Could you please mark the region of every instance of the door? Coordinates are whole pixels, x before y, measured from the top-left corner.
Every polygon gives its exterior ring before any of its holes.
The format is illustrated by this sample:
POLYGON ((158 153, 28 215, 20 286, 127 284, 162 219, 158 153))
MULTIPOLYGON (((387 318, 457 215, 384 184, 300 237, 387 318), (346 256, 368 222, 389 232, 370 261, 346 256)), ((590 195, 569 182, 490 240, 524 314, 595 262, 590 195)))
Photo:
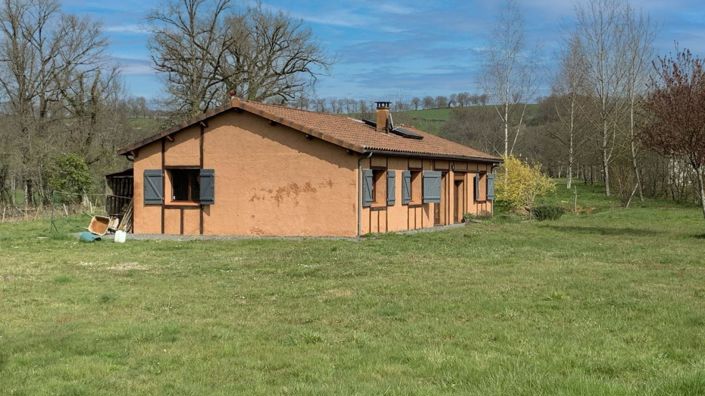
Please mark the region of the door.
POLYGON ((462 223, 463 220, 464 206, 465 199, 464 194, 464 181, 456 179, 454 182, 454 189, 453 193, 454 201, 454 223, 462 223))

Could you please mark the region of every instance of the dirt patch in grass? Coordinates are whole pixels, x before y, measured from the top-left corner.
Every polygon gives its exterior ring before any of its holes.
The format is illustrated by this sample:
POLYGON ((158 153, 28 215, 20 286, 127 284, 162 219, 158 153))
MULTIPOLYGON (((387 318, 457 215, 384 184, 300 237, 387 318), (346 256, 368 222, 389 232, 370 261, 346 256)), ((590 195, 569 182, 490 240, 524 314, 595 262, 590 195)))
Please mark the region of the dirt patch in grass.
POLYGON ((325 292, 325 296, 329 298, 347 298, 352 297, 354 293, 352 290, 348 289, 340 288, 335 289, 326 290, 325 292))
POLYGON ((134 270, 139 271, 144 271, 148 270, 148 268, 136 262, 129 262, 125 263, 121 263, 107 268, 109 270, 117 272, 122 272, 134 270))

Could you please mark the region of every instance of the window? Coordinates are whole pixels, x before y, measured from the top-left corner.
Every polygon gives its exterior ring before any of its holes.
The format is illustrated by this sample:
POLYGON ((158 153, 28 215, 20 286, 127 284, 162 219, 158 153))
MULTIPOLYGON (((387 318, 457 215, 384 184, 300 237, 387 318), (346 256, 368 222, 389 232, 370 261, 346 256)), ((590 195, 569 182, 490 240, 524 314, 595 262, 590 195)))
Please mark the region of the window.
POLYGON ((171 198, 172 201, 181 201, 200 202, 200 184, 199 179, 200 169, 171 169, 168 171, 172 189, 171 198))
POLYGON ((148 169, 144 171, 144 205, 157 205, 182 202, 190 205, 199 203, 202 205, 213 205, 215 202, 215 169, 177 168, 172 169, 167 169, 165 173, 162 169, 148 169), (171 194, 165 194, 169 189, 171 187, 171 194), (163 177, 166 173, 166 179, 163 177))
POLYGON ((423 172, 420 170, 408 170, 402 172, 403 179, 402 182, 402 204, 419 205, 423 203, 423 172))
POLYGON ((387 194, 386 193, 386 184, 387 180, 385 176, 386 174, 385 170, 377 169, 373 169, 373 181, 374 179, 372 194, 372 201, 374 205, 386 205, 387 194))

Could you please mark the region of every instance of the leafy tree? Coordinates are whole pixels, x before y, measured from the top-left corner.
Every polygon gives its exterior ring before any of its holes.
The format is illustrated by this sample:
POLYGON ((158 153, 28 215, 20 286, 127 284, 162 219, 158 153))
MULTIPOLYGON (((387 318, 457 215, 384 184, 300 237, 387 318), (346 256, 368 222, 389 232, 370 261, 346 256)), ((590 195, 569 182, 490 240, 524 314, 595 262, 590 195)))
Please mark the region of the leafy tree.
POLYGON ((667 156, 685 158, 697 175, 700 199, 704 217, 705 213, 705 77, 705 60, 694 56, 689 50, 682 50, 674 57, 659 58, 655 65, 657 76, 652 78, 651 86, 652 90, 645 101, 644 106, 650 118, 641 130, 641 138, 646 146, 667 156))
POLYGON ((497 173, 496 188, 496 197, 498 201, 503 201, 512 210, 525 215, 530 215, 537 197, 544 195, 555 190, 555 185, 551 179, 542 173, 540 165, 530 165, 513 156, 504 157, 503 170, 497 173))
POLYGON ((49 185, 59 199, 64 203, 79 203, 90 187, 91 182, 91 178, 88 166, 81 156, 74 154, 65 154, 57 157, 52 167, 49 180, 49 185))

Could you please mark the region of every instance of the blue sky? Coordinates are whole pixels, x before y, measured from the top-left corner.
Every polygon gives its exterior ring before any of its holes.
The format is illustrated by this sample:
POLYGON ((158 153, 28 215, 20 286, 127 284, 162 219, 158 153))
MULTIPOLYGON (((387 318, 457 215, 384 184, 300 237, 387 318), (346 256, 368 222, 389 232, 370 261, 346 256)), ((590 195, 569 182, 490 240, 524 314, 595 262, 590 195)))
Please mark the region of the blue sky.
MULTIPOLYGON (((461 91, 478 91, 478 77, 482 62, 482 55, 500 1, 416 1, 353 0, 347 1, 323 0, 263 0, 264 7, 288 12, 292 17, 301 19, 311 28, 324 49, 336 61, 329 73, 319 79, 315 94, 321 97, 351 97, 374 100, 381 98, 392 100, 423 95, 444 95, 461 91)), ((144 29, 144 17, 152 9, 159 6, 159 0, 125 0, 112 2, 96 0, 63 0, 64 11, 90 16, 102 22, 110 43, 110 54, 121 66, 127 91, 130 95, 156 98, 164 95, 160 78, 152 69, 147 46, 148 35, 144 29)), ((658 54, 672 50, 675 41, 701 55, 705 54, 705 8, 700 0, 640 0, 631 3, 647 12, 658 27, 656 46, 658 54)), ((518 0, 525 19, 528 45, 540 49, 542 72, 546 77, 553 70, 556 54, 561 45, 562 33, 571 24, 575 1, 555 0, 518 0)), ((248 1, 233 0, 235 4, 247 5, 248 1)))

